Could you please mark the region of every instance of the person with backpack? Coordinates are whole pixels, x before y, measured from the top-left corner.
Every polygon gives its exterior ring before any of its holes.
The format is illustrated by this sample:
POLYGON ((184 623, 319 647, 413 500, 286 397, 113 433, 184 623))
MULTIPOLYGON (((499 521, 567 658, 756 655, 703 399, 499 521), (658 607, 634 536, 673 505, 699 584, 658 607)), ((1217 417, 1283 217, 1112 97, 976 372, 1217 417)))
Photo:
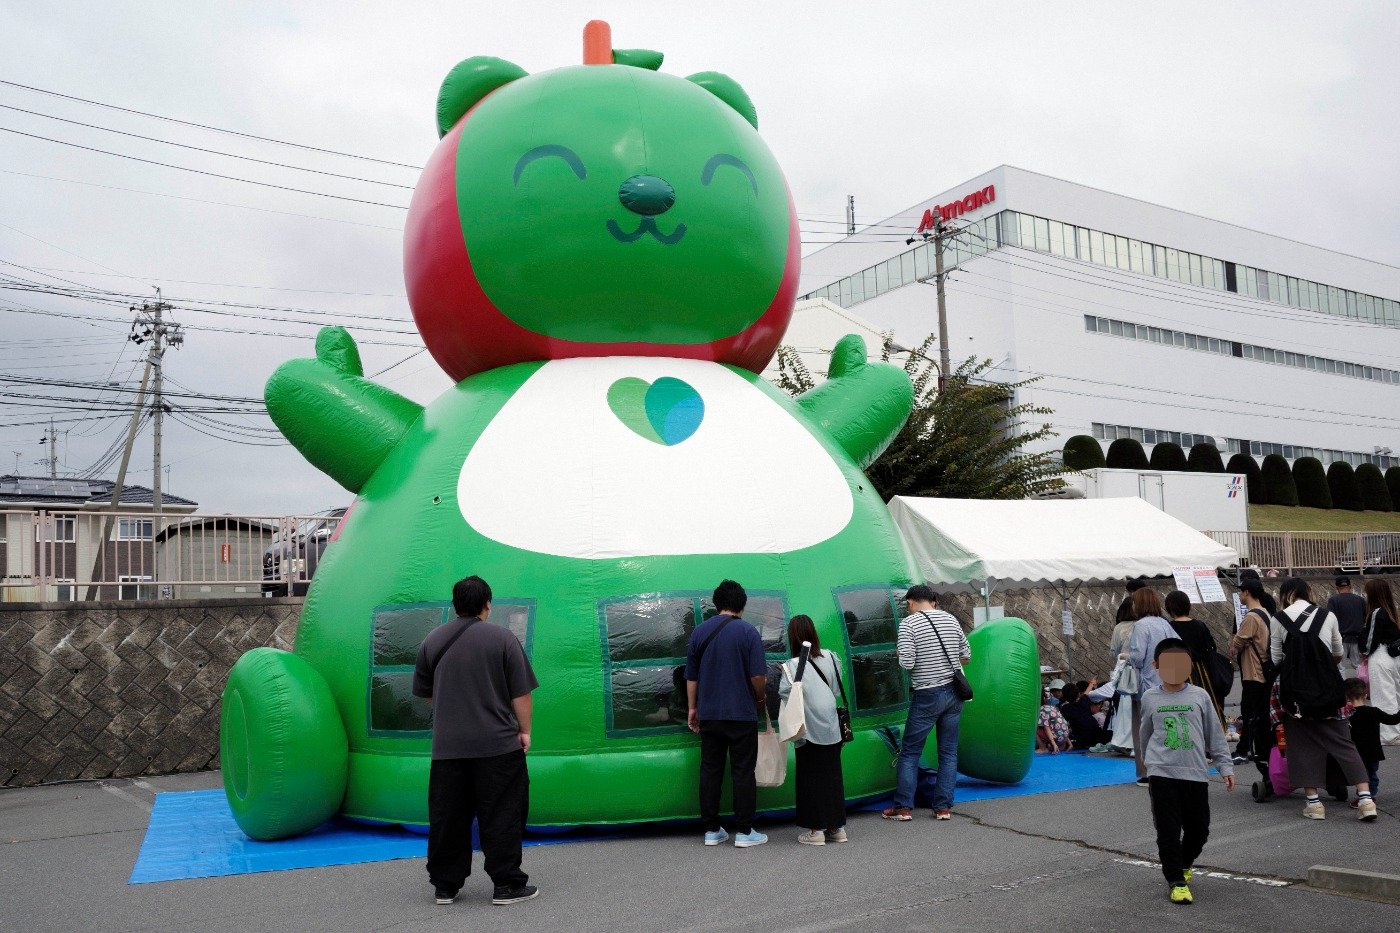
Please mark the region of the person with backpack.
POLYGON ((1271 623, 1270 656, 1279 669, 1279 691, 1288 756, 1288 771, 1291 784, 1305 788, 1306 800, 1303 817, 1316 820, 1326 819, 1318 788, 1325 785, 1328 755, 1338 762, 1347 783, 1357 788, 1359 820, 1372 822, 1378 816, 1364 764, 1358 754, 1342 712, 1345 696, 1339 665, 1343 657, 1343 645, 1336 617, 1312 603, 1310 589, 1305 581, 1296 577, 1286 580, 1279 591, 1284 608, 1275 615, 1271 623))
POLYGON ((769 837, 753 828, 757 789, 755 771, 758 753, 757 713, 765 707, 768 678, 762 638, 757 629, 741 617, 748 600, 744 588, 734 580, 722 580, 711 597, 718 613, 695 628, 690 637, 685 674, 688 703, 688 728, 700 735, 699 807, 704 825, 704 846, 718 846, 729 838, 720 821, 720 805, 725 761, 730 763, 735 825, 735 848, 745 848, 765 844, 769 837))
POLYGON ((1242 723, 1240 741, 1236 748, 1236 757, 1243 757, 1254 761, 1266 782, 1268 753, 1273 744, 1271 727, 1268 720, 1269 708, 1269 689, 1275 674, 1273 663, 1269 658, 1269 645, 1271 614, 1278 609, 1273 597, 1265 591, 1260 581, 1256 578, 1241 580, 1239 596, 1246 612, 1228 646, 1229 656, 1235 660, 1240 670, 1241 688, 1240 708, 1242 723))
MULTIPOLYGON (((1364 655, 1371 696, 1375 705, 1388 709, 1400 708, 1400 630, 1395 601, 1390 583, 1386 579, 1369 579, 1365 585, 1367 618, 1361 649, 1364 655)), ((1400 745, 1400 728, 1385 723, 1379 730, 1379 739, 1382 745, 1400 745)))
POLYGON ((426 865, 438 905, 452 904, 470 873, 473 849, 472 824, 476 821, 487 873, 494 883, 493 905, 509 905, 535 898, 539 892, 522 869, 522 840, 528 811, 529 780, 526 756, 531 744, 532 692, 539 684, 519 640, 507 627, 489 623, 493 591, 479 576, 470 576, 455 583, 451 596, 456 618, 431 630, 419 650, 412 681, 412 693, 432 703, 432 737, 428 795, 429 830, 426 865))

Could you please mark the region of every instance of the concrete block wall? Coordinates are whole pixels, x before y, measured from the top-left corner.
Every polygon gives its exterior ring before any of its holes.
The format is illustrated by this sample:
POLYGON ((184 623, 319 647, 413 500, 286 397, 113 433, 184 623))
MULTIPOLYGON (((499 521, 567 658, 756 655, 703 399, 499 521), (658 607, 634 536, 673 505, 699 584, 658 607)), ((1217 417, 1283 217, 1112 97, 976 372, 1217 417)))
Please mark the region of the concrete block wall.
POLYGON ((217 766, 220 695, 232 664, 247 650, 260 646, 291 648, 302 599, 176 600, 142 602, 0 603, 0 785, 17 786, 59 781, 199 770, 217 766))

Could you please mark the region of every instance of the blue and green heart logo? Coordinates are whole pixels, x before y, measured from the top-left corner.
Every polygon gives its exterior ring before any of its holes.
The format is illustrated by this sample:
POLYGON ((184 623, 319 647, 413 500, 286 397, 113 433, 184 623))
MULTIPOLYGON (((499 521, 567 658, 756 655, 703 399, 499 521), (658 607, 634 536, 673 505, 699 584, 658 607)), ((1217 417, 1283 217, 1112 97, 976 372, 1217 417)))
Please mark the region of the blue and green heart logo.
POLYGON ((685 381, 671 377, 662 377, 650 383, 636 377, 626 377, 613 382, 607 393, 609 407, 622 423, 639 436, 665 446, 681 444, 698 430, 704 415, 704 403, 698 392, 685 381))

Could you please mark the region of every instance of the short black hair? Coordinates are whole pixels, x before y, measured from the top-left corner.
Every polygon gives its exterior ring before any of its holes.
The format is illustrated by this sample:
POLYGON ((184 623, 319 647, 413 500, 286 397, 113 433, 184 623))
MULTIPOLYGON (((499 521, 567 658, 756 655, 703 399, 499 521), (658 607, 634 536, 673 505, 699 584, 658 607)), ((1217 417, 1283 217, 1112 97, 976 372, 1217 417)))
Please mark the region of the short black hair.
POLYGON ((716 588, 713 593, 712 600, 717 610, 737 614, 741 614, 747 604, 747 595, 744 589, 738 582, 726 578, 716 588))
POLYGON ((1130 594, 1146 586, 1147 585, 1145 579, 1141 577, 1137 577, 1128 579, 1125 584, 1126 591, 1130 594))
POLYGON ((1369 692, 1369 688, 1366 682, 1359 678, 1349 678, 1344 681, 1344 693, 1347 700, 1352 701, 1365 698, 1369 692))
POLYGON ((1178 638, 1167 638, 1162 640, 1155 646, 1153 657, 1154 663, 1158 660, 1162 654, 1171 651, 1177 651, 1190 654, 1189 648, 1184 641, 1178 638))
POLYGON ((1076 684, 1067 684, 1061 691, 1062 695, 1061 698, 1063 703, 1073 703, 1078 701, 1081 692, 1079 688, 1076 684))
POLYGON ((1173 616, 1186 616, 1191 614, 1191 604, 1188 594, 1179 590, 1173 590, 1165 596, 1164 603, 1166 611, 1173 616))
POLYGON ((927 584, 922 583, 911 586, 905 594, 905 601, 916 601, 936 603, 938 600, 938 594, 927 584))
POLYGON ((1345 587, 1351 588, 1352 584, 1348 576, 1342 575, 1338 575, 1334 580, 1334 586, 1338 588, 1345 587))
POLYGON ((477 617, 492 602, 492 592, 488 583, 478 576, 472 575, 457 582, 453 587, 452 600, 455 612, 462 617, 477 617))

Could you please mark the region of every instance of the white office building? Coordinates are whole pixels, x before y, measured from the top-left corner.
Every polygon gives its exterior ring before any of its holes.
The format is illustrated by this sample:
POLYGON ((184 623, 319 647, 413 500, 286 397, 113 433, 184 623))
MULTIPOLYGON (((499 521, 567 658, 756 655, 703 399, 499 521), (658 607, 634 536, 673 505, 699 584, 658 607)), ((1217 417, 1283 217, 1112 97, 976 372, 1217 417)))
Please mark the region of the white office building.
MULTIPOLYGON (((1072 434, 1090 434, 1104 441, 1133 436, 1148 448, 1161 441, 1214 443, 1226 458, 1237 452, 1377 463, 1382 469, 1400 463, 1400 268, 1003 165, 804 257, 802 297, 830 301, 912 348, 937 329, 933 245, 920 238, 937 212, 962 234, 945 243, 947 314, 953 365, 972 355, 993 359, 995 378, 1042 377, 1017 400, 1051 407, 1060 445, 1072 434)), ((823 337, 803 333, 800 313, 786 342, 806 345, 823 337)))

